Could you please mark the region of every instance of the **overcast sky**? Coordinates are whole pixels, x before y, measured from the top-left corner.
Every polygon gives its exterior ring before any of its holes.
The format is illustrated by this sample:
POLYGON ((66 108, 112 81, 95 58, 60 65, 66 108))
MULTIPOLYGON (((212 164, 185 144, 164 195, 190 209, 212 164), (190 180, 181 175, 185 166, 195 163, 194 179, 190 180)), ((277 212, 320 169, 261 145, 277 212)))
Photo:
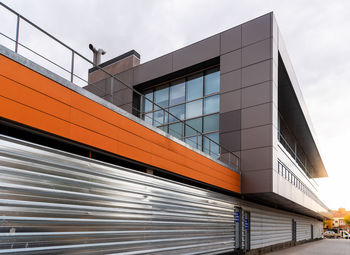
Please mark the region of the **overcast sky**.
MULTIPOLYGON (((142 63, 237 25, 271 11, 275 14, 305 99, 319 141, 321 154, 330 178, 320 180, 320 197, 332 210, 343 206, 350 210, 350 101, 350 1, 324 0, 286 1, 282 0, 270 1, 200 0, 196 1, 186 0, 169 1, 165 0, 131 0, 125 1, 105 0, 4 0, 5 3, 73 48, 90 58, 92 53, 88 50, 89 42, 107 51, 102 61, 107 60, 133 49, 140 53, 142 63)), ((33 32, 23 32, 23 38, 27 36, 31 46, 43 48, 43 52, 53 56, 59 55, 63 64, 69 65, 69 52, 44 50, 48 44, 33 32)), ((0 9, 0 26, 4 26, 4 21, 5 13, 0 9)), ((8 28, 14 29, 8 24, 8 28)))

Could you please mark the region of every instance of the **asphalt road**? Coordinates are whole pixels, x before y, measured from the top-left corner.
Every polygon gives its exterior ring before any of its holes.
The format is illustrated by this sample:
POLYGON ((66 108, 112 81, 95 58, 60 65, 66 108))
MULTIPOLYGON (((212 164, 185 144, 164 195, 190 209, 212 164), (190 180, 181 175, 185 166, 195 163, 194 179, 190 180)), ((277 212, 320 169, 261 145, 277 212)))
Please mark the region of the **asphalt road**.
POLYGON ((350 255, 350 239, 323 239, 323 240, 307 243, 293 247, 274 252, 268 253, 268 255, 350 255))

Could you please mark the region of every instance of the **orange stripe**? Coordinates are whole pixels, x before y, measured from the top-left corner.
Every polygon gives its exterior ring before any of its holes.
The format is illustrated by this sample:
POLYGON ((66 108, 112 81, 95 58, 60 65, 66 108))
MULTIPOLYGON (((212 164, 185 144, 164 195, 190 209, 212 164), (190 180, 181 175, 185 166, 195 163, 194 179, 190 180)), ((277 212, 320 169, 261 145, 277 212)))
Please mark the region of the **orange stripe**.
POLYGON ((236 192, 240 192, 240 175, 233 171, 181 145, 129 119, 77 93, 25 67, 3 56, 0 56, 0 116, 18 122, 82 143, 160 168, 203 182, 236 192))

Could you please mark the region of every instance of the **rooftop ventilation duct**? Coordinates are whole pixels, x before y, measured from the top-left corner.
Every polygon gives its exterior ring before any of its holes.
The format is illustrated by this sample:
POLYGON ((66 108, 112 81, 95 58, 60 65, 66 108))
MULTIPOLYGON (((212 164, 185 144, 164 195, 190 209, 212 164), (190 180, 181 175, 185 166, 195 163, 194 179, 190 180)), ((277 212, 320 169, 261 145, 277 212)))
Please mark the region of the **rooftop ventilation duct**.
POLYGON ((93 53, 93 62, 95 66, 99 65, 101 62, 101 55, 104 55, 106 52, 102 49, 98 49, 98 50, 91 44, 89 44, 89 48, 93 53))

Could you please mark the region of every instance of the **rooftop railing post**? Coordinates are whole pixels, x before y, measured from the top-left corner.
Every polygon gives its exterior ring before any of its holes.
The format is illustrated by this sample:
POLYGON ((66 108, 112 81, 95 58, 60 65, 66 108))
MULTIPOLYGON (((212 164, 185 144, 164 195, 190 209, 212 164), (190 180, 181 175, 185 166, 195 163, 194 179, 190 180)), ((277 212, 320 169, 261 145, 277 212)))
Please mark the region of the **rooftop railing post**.
POLYGON ((70 81, 73 83, 74 75, 74 54, 75 56, 74 51, 72 51, 71 62, 71 77, 70 81))
POLYGON ((18 47, 19 33, 20 17, 21 16, 17 15, 17 19, 16 32, 15 47, 15 52, 18 53, 18 47))
POLYGON ((114 103, 114 79, 111 79, 111 85, 110 89, 111 97, 111 103, 114 103))
POLYGON ((209 153, 207 154, 211 155, 211 140, 209 140, 209 153))

